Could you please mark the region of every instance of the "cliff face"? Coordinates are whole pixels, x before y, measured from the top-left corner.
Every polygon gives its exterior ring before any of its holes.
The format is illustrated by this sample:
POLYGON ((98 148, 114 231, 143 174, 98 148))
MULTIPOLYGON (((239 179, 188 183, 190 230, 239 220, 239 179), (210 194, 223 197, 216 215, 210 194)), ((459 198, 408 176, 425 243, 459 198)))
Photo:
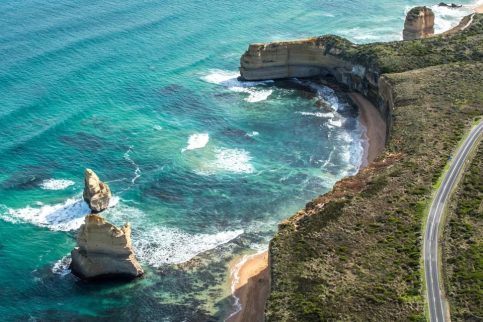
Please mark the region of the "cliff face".
POLYGON ((403 33, 403 40, 411 40, 429 37, 434 34, 434 19, 435 17, 433 12, 430 8, 424 7, 415 7, 409 11, 406 17, 403 33))
POLYGON ((385 152, 369 166, 354 177, 345 179, 336 184, 332 192, 317 198, 307 204, 306 208, 279 225, 279 231, 270 244, 271 293, 266 306, 266 321, 359 321, 386 320, 409 321, 424 320, 424 298, 420 263, 421 253, 421 235, 425 208, 431 197, 432 187, 438 179, 451 153, 475 116, 483 114, 483 93, 480 87, 483 80, 483 30, 482 15, 476 15, 472 25, 460 33, 410 41, 356 46, 341 38, 330 36, 315 38, 302 41, 252 45, 242 57, 240 71, 243 78, 253 80, 293 77, 332 77, 352 90, 362 93, 376 105, 389 126, 390 135, 385 152))
MULTIPOLYGON (((262 44, 251 44, 240 60, 240 73, 242 78, 246 80, 260 80, 296 77, 332 77, 339 83, 346 85, 349 90, 361 93, 377 107, 387 125, 386 139, 390 137, 393 120, 391 113, 393 105, 393 97, 386 80, 381 75, 389 73, 403 72, 416 69, 459 61, 479 61, 483 55, 483 37, 479 30, 481 23, 481 15, 475 15, 473 24, 461 33, 450 33, 428 38, 402 42, 396 42, 356 45, 347 40, 337 36, 325 36, 295 41, 285 41, 262 44)), ((462 21, 469 21, 471 17, 465 17, 462 21)))
POLYGON ((340 68, 351 69, 350 63, 340 57, 341 50, 336 47, 332 47, 325 37, 320 37, 297 41, 280 42, 265 44, 251 44, 241 60, 241 66, 240 71, 243 78, 248 80, 261 79, 273 79, 293 77, 309 77, 318 75, 322 73, 327 69, 333 69, 340 68))
POLYGON ((119 228, 105 221, 105 219, 97 215, 89 215, 85 217, 85 222, 80 228, 77 239, 77 247, 71 253, 72 258, 71 269, 74 274, 84 279, 91 279, 107 277, 113 277, 134 278, 144 274, 143 270, 136 259, 132 247, 131 236, 131 229, 129 223, 119 228))
POLYGON ((353 51, 359 47, 344 39, 334 36, 324 36, 297 41, 292 41, 263 44, 252 44, 241 58, 240 63, 240 71, 242 79, 253 80, 311 77, 333 77, 338 82, 345 85, 351 90, 359 92, 371 100, 378 109, 387 124, 388 136, 391 124, 391 119, 386 92, 379 93, 381 71, 374 62, 356 58, 352 59, 353 51))

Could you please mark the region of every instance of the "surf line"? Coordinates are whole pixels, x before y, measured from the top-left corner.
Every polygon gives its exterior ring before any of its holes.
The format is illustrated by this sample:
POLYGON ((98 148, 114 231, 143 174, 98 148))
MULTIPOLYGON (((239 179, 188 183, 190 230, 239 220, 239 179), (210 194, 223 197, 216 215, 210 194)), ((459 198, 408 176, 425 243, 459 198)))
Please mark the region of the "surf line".
POLYGON ((131 181, 132 184, 135 184, 135 182, 141 175, 141 171, 139 165, 134 162, 130 156, 131 151, 132 153, 133 148, 132 144, 124 154, 124 159, 131 164, 134 168, 134 176, 131 181))

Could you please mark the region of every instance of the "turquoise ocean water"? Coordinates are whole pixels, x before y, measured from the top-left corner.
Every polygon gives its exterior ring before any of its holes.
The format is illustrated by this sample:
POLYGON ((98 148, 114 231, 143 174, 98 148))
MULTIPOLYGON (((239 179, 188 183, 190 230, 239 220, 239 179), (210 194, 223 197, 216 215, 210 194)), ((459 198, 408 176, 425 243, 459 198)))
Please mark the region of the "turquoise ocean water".
MULTIPOLYGON (((357 43, 400 39, 405 12, 419 1, 211 1, 5 1, 0 2, 0 190, 0 320, 112 320, 221 321, 237 308, 229 292, 227 263, 237 255, 266 248, 278 222, 291 215, 312 198, 329 190, 338 179, 356 172, 361 163, 363 130, 353 109, 335 92, 307 81, 293 80, 281 82, 240 82, 236 79, 240 56, 251 42, 291 39, 331 33, 347 37, 357 43), (75 243, 75 233, 88 209, 81 199, 84 167, 90 167, 109 183, 114 194, 111 207, 103 214, 115 224, 132 223, 134 246, 146 272, 146 276, 131 283, 85 284, 68 273, 69 254, 75 243)), ((448 28, 471 9, 466 7, 459 10, 437 9, 437 32, 448 28)))

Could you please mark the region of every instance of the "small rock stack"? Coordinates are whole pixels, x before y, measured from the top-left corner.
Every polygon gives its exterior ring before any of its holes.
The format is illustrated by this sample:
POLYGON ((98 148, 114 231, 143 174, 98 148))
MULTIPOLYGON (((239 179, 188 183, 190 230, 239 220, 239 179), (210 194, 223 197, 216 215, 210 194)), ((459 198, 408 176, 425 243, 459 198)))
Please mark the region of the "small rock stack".
POLYGON ((409 11, 406 17, 403 33, 403 40, 411 40, 425 38, 430 36, 434 34, 434 21, 435 17, 433 12, 430 8, 424 7, 415 7, 409 11))
POLYGON ((87 280, 106 278, 118 278, 131 279, 142 275, 144 272, 137 260, 132 247, 131 236, 131 229, 129 224, 125 224, 123 227, 119 228, 109 223, 101 216, 98 213, 104 210, 108 207, 111 196, 111 192, 108 185, 99 180, 98 176, 90 169, 85 169, 85 175, 84 200, 88 203, 93 213, 85 216, 85 222, 80 228, 77 238, 77 246, 71 252, 72 261, 70 267, 74 275, 87 280))
POLYGON ((93 213, 98 213, 108 208, 110 199, 112 196, 109 186, 101 181, 100 181, 98 177, 94 171, 90 169, 86 169, 84 175, 84 183, 85 183, 83 195, 84 199, 88 204, 93 213))

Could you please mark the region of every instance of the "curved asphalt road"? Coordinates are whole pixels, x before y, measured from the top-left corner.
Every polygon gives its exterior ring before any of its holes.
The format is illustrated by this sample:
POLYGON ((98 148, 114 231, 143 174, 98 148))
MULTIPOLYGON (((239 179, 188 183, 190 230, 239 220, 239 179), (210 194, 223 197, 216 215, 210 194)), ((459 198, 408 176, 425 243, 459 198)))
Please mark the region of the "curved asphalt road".
POLYGON ((443 211, 449 198, 450 194, 457 182, 469 153, 478 142, 479 137, 483 134, 483 120, 478 125, 471 130, 470 134, 458 151, 451 165, 449 170, 443 180, 440 187, 435 196, 430 209, 424 239, 424 265, 427 293, 427 297, 429 304, 430 321, 439 322, 443 322, 447 320, 446 315, 446 302, 442 295, 442 291, 439 286, 443 284, 439 277, 438 254, 438 247, 439 227, 443 211))

